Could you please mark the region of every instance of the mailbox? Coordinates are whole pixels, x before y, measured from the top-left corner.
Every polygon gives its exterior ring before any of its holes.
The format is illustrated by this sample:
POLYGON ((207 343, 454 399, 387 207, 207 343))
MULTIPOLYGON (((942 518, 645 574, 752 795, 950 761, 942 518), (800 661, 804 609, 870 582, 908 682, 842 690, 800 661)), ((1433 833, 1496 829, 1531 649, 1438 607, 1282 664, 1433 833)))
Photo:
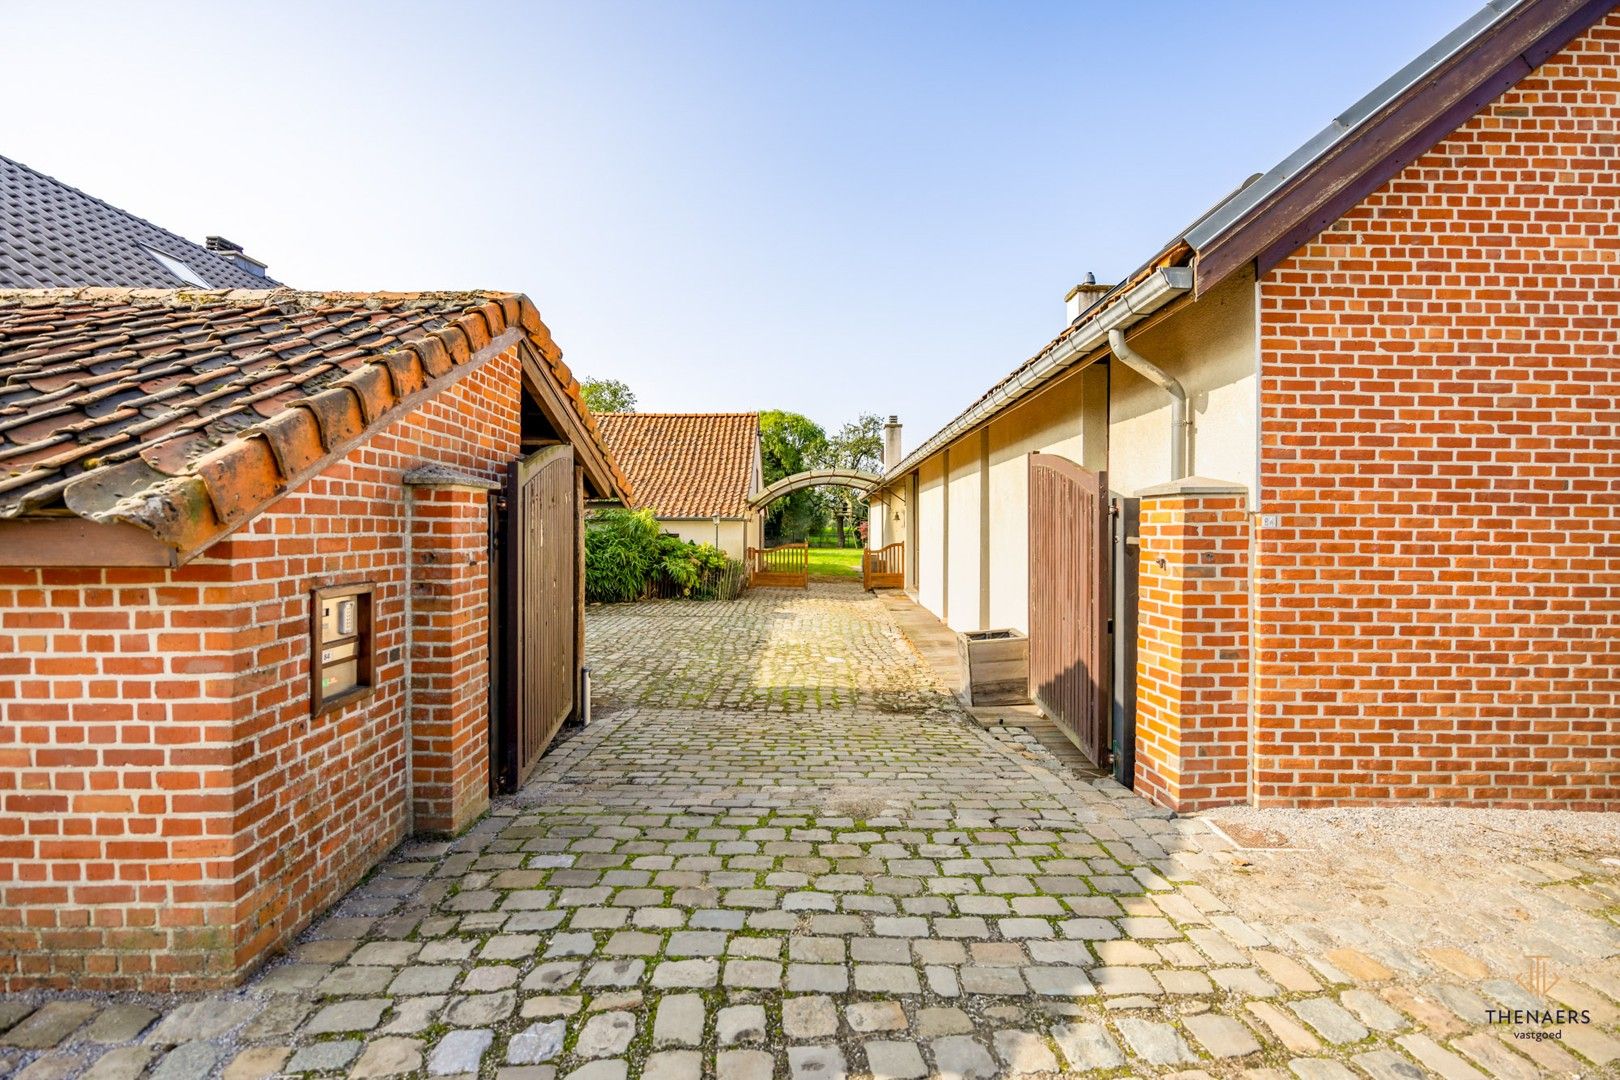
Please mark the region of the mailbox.
POLYGON ((371 689, 373 669, 373 644, 372 621, 374 584, 367 584, 317 588, 312 594, 311 689, 312 714, 318 715, 355 699, 371 689))

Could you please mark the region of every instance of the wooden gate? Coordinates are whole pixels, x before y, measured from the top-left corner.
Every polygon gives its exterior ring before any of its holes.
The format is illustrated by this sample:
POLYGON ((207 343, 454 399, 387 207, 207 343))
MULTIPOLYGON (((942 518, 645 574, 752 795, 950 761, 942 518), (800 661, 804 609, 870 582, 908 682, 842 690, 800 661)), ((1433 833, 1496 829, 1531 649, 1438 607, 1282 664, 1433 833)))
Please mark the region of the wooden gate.
POLYGON ((1108 616, 1110 603, 1108 499, 1105 475, 1091 473, 1063 457, 1047 454, 1029 455, 1029 676, 1031 697, 1091 761, 1100 767, 1107 765, 1110 717, 1108 616))
POLYGON ((511 791, 521 786, 574 707, 578 666, 576 630, 578 514, 573 449, 557 444, 514 463, 508 478, 501 558, 503 597, 500 633, 503 700, 497 722, 495 753, 502 790, 511 791))
POLYGON ((746 556, 750 586, 808 587, 808 542, 801 542, 766 548, 746 548, 746 556))
POLYGON ((879 588, 904 588, 904 545, 902 541, 875 550, 863 549, 862 564, 863 588, 869 590, 879 588))

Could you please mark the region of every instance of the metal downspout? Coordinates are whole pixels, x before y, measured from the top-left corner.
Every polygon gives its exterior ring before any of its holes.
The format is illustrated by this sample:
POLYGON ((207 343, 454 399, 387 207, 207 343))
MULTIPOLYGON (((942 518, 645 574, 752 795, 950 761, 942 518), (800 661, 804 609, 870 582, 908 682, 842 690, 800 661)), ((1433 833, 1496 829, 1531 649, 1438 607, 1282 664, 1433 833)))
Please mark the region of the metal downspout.
POLYGON ((1192 425, 1188 413, 1186 392, 1178 380, 1131 349, 1126 342, 1124 332, 1118 329, 1109 329, 1108 336, 1110 349, 1125 365, 1165 391, 1171 397, 1171 464, 1172 480, 1180 480, 1188 475, 1187 458, 1192 425))

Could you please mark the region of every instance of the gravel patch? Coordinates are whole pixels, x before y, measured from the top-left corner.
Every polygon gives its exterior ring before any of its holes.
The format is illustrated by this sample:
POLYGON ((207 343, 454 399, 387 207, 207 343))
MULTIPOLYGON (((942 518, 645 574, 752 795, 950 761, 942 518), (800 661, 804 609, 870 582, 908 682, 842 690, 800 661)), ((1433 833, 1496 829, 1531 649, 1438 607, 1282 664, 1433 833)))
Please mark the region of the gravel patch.
POLYGON ((1423 858, 1442 857, 1488 862, 1510 859, 1620 857, 1620 814, 1561 811, 1525 811, 1444 807, 1366 807, 1315 809, 1258 809, 1250 807, 1228 807, 1193 815, 1244 835, 1251 833, 1285 838, 1287 847, 1326 850, 1357 849, 1371 853, 1404 850, 1423 858))

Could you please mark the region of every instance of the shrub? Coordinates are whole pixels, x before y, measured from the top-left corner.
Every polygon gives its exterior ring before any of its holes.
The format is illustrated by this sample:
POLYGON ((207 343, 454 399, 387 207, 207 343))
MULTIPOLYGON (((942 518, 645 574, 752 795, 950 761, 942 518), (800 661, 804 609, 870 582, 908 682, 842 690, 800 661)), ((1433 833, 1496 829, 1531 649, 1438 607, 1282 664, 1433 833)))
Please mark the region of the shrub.
POLYGON ((595 514, 588 523, 586 535, 586 595, 589 602, 624 602, 651 596, 702 599, 731 599, 740 592, 743 581, 742 566, 710 544, 693 543, 661 531, 650 510, 609 509, 595 514))

